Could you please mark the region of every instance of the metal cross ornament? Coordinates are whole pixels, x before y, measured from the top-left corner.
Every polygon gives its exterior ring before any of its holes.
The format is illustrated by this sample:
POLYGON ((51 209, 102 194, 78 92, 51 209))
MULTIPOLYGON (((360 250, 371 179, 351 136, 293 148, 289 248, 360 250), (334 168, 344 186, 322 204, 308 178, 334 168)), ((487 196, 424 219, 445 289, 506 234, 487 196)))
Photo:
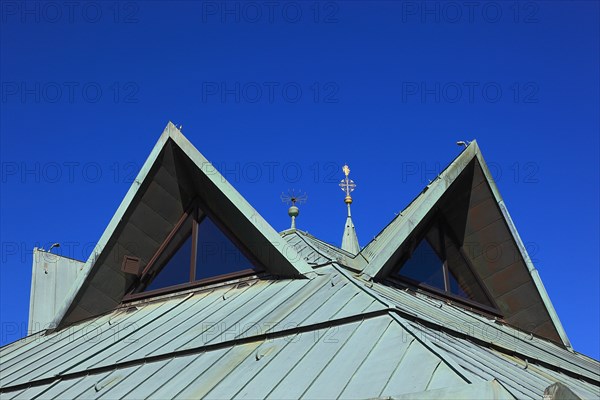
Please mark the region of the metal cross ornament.
POLYGON ((342 169, 345 175, 345 178, 340 181, 339 185, 341 189, 341 190, 345 192, 347 197, 349 197, 351 192, 355 190, 356 186, 356 185, 353 180, 349 179, 350 167, 349 169, 348 165, 344 165, 342 169))

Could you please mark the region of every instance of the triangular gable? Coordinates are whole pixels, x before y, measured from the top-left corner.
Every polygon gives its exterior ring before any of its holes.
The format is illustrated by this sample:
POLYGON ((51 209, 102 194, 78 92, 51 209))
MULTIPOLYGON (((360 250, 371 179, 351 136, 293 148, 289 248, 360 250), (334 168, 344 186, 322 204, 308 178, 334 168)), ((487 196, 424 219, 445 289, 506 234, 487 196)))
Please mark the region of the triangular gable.
POLYGON ((477 145, 474 141, 391 223, 360 253, 369 260, 363 271, 363 276, 368 279, 383 279, 396 271, 403 256, 415 247, 415 242, 434 216, 441 214, 450 225, 462 248, 461 252, 467 257, 475 273, 508 323, 521 329, 571 347, 570 343, 538 274, 520 238, 477 145))
POLYGON ((86 264, 87 273, 80 276, 54 319, 53 326, 60 327, 106 312, 118 305, 138 277, 121 271, 124 257, 129 256, 140 260, 140 269, 144 268, 176 225, 190 203, 198 198, 235 237, 270 274, 292 277, 312 276, 312 269, 277 233, 194 146, 189 142, 170 121, 165 129, 97 244, 86 264))

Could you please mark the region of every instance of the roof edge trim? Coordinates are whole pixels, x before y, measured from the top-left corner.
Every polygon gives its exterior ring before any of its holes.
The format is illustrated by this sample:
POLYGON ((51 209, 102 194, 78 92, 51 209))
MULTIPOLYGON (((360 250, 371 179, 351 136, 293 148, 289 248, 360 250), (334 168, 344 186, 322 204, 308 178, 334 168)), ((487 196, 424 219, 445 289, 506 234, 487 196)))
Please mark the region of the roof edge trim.
POLYGON ((102 234, 87 260, 84 267, 85 271, 76 280, 59 309, 48 331, 52 332, 59 326, 86 280, 92 272, 95 263, 119 225, 127 210, 132 203, 139 189, 148 176, 149 172, 163 149, 169 138, 168 129, 170 125, 174 126, 170 120, 166 127, 151 151, 134 180, 102 234))
POLYGON ((292 268, 300 275, 311 277, 313 272, 312 268, 305 262, 291 246, 287 246, 286 243, 277 232, 258 212, 218 171, 196 148, 181 132, 175 125, 169 122, 165 130, 169 136, 190 159, 210 180, 219 190, 222 194, 230 200, 262 234, 289 263, 292 268))
POLYGON ((370 260, 363 272, 364 278, 371 279, 377 275, 385 265, 386 261, 390 259, 400 245, 404 242, 421 220, 422 220, 464 169, 476 155, 479 150, 476 141, 473 141, 460 155, 453 160, 449 166, 442 171, 431 183, 426 186, 426 192, 417 197, 413 202, 417 201, 421 198, 420 204, 408 211, 406 215, 401 213, 397 218, 401 218, 403 222, 396 224, 390 224, 384 231, 380 232, 378 236, 383 236, 386 229, 392 230, 396 230, 395 234, 387 236, 385 244, 375 257, 370 260), (441 186, 439 183, 445 183, 441 186))
POLYGON ((553 324, 566 348, 573 352, 572 345, 554 307, 542 281, 538 271, 535 267, 518 232, 514 223, 502 198, 481 153, 478 148, 476 156, 481 166, 487 181, 490 186, 493 195, 499 207, 503 217, 516 244, 520 254, 526 266, 536 288, 546 309, 549 314, 553 324))

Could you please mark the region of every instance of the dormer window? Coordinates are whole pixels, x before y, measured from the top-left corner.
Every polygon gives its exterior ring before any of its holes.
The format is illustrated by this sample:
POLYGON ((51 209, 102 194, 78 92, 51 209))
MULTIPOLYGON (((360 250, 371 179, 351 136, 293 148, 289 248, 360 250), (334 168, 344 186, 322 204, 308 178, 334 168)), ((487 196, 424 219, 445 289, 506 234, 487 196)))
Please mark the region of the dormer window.
POLYGON ((422 289, 439 293, 457 299, 469 301, 490 308, 495 308, 482 284, 473 272, 467 257, 460 244, 454 238, 450 228, 441 217, 437 217, 429 225, 424 235, 420 236, 413 247, 407 250, 401 259, 392 276, 422 289))
POLYGON ((183 215, 178 223, 146 267, 141 275, 139 282, 131 294, 143 292, 161 292, 166 290, 177 289, 185 285, 198 284, 229 278, 234 274, 245 275, 256 273, 262 270, 258 263, 250 261, 249 254, 224 227, 219 224, 217 218, 206 213, 199 206, 195 206, 183 215))

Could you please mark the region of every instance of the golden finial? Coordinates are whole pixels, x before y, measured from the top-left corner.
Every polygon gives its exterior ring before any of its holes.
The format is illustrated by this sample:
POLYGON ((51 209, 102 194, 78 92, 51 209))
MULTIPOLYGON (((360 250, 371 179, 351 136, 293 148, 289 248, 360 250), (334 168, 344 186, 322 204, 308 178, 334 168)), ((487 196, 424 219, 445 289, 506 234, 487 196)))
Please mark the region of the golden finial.
POLYGON ((345 202, 345 203, 349 204, 353 203, 352 202, 351 192, 356 188, 356 185, 353 180, 349 179, 350 168, 346 164, 341 168, 345 175, 345 178, 341 180, 341 181, 339 185, 342 190, 346 193, 345 202))
POLYGON ((343 171, 346 177, 348 177, 350 172, 350 168, 345 164, 342 168, 343 171))

